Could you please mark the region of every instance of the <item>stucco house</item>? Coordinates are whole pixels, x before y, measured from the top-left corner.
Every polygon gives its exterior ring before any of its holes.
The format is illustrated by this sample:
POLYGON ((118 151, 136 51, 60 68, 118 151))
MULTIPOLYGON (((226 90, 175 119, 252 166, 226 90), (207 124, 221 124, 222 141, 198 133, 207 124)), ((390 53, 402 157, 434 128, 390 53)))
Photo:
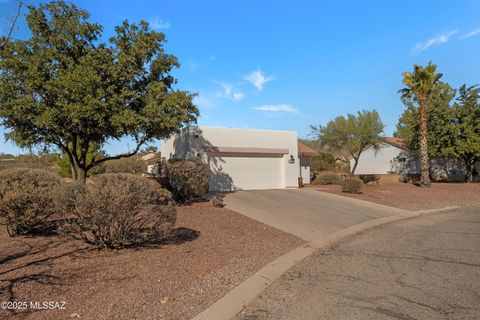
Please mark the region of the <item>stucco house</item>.
MULTIPOLYGON (((355 172, 358 175, 370 175, 374 174, 377 175, 393 173, 400 173, 405 170, 404 168, 407 164, 407 159, 404 155, 404 147, 401 139, 389 137, 385 137, 377 150, 371 146, 361 153, 355 172)), ((351 169, 354 165, 354 159, 350 159, 350 165, 351 169)))
POLYGON ((209 164, 212 171, 212 176, 210 180, 210 191, 224 191, 260 189, 298 188, 298 178, 302 175, 309 177, 308 155, 303 154, 301 163, 299 156, 297 138, 297 133, 292 131, 258 130, 251 129, 192 126, 183 129, 180 133, 172 135, 169 139, 161 140, 161 153, 163 159, 187 159, 199 161, 209 164))
MULTIPOLYGON (((358 164, 354 174, 359 175, 381 175, 393 173, 401 174, 420 175, 420 164, 418 159, 413 157, 409 157, 405 155, 404 146, 401 139, 389 137, 385 137, 379 149, 371 147, 365 150, 360 156, 358 164)), ((465 180, 466 172, 466 167, 464 161, 458 158, 450 158, 440 157, 438 158, 430 158, 430 176, 435 181, 462 182, 465 180)), ((474 181, 480 180, 480 162, 476 162, 475 167, 474 181)), ((354 165, 353 158, 350 162, 350 166, 354 165)))
POLYGON ((158 164, 159 163, 161 159, 161 155, 155 152, 151 151, 137 158, 138 161, 143 161, 146 163, 147 167, 147 173, 150 174, 155 174, 157 170, 158 164))

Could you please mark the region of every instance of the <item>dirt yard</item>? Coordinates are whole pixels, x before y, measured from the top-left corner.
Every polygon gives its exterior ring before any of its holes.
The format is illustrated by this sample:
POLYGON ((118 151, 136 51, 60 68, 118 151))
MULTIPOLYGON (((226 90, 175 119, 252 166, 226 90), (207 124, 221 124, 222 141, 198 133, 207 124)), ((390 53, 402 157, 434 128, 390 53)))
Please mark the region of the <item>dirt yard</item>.
POLYGON ((362 194, 350 194, 341 192, 341 187, 337 185, 318 185, 309 187, 323 191, 364 200, 386 205, 408 210, 422 210, 435 209, 453 206, 464 206, 480 204, 480 183, 472 184, 436 183, 432 184, 432 188, 421 188, 409 183, 382 183, 375 185, 365 185, 362 194))
POLYGON ((220 298, 243 280, 275 258, 302 244, 302 240, 228 210, 213 207, 205 202, 179 208, 176 235, 170 244, 157 247, 123 250, 115 252, 98 251, 79 241, 66 240, 58 236, 29 238, 23 237, 9 238, 3 226, 0 230, 0 301, 31 302, 65 302, 65 310, 35 310, 29 309, 12 311, 0 310, 0 319, 142 319, 189 319, 220 298))

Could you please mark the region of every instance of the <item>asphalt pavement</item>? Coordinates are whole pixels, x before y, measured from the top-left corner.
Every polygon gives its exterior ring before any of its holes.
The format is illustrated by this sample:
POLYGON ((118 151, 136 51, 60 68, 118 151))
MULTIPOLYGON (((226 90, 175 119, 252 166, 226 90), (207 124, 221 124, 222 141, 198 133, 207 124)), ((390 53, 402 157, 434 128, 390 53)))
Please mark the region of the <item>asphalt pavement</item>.
POLYGON ((336 319, 398 319, 402 320, 480 319, 480 207, 472 208, 462 208, 440 213, 431 214, 377 227, 347 238, 333 246, 318 252, 299 263, 270 286, 233 319, 239 320, 282 319, 336 319))

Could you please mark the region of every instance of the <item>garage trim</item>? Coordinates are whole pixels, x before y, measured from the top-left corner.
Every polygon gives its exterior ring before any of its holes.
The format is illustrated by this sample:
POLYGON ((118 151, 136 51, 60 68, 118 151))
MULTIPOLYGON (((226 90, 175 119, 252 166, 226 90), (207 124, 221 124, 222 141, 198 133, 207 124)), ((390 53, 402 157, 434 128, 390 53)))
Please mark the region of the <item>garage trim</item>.
POLYGON ((289 148, 270 148, 248 147, 230 147, 208 146, 204 146, 205 151, 213 153, 229 153, 252 154, 289 154, 289 148))

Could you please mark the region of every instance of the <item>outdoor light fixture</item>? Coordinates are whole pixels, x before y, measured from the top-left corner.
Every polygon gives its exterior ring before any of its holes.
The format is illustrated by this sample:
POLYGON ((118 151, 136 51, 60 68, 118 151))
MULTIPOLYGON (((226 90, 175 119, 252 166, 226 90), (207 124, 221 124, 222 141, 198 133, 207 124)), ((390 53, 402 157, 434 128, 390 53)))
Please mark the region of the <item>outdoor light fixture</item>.
POLYGON ((294 159, 293 155, 290 155, 290 157, 288 161, 291 165, 292 164, 295 163, 295 159, 294 159))

